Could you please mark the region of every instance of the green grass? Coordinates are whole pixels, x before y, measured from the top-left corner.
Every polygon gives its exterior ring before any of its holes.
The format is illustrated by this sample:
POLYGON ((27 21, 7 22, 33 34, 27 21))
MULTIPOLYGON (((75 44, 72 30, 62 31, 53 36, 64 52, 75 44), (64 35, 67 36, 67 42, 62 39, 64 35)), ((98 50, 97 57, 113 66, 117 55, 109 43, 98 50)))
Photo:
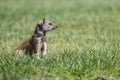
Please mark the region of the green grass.
POLYGON ((77 80, 75 79, 82 80, 93 80, 100 76, 106 77, 113 78, 113 80, 120 80, 120 58, 119 60, 120 54, 120 0, 0 0, 0 80, 51 80, 77 80), (39 60, 34 57, 25 56, 15 57, 12 56, 14 48, 22 42, 31 36, 35 28, 35 24, 44 17, 48 18, 51 21, 60 27, 55 30, 50 32, 47 34, 48 52, 47 57, 39 60))

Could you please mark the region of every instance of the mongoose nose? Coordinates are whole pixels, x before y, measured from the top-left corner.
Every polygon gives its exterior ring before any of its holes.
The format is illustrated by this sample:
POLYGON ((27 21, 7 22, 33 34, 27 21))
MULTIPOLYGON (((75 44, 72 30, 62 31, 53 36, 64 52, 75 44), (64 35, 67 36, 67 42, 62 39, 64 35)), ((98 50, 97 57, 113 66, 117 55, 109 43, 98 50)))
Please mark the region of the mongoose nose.
POLYGON ((58 28, 58 26, 55 27, 58 28))

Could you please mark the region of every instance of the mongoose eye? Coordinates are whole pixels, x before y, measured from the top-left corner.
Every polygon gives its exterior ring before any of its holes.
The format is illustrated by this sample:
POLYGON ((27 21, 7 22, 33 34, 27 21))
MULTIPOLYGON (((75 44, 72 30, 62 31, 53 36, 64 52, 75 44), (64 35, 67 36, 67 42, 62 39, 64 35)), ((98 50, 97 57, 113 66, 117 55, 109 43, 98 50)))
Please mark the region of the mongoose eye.
POLYGON ((52 25, 52 23, 49 23, 49 25, 52 25))

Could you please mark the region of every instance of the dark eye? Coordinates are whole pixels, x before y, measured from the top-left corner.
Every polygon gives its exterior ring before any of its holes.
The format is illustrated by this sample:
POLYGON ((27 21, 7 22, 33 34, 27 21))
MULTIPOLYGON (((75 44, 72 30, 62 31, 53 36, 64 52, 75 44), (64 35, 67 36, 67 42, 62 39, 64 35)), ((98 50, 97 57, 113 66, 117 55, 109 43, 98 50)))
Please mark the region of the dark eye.
POLYGON ((49 23, 49 25, 52 25, 52 23, 49 23))

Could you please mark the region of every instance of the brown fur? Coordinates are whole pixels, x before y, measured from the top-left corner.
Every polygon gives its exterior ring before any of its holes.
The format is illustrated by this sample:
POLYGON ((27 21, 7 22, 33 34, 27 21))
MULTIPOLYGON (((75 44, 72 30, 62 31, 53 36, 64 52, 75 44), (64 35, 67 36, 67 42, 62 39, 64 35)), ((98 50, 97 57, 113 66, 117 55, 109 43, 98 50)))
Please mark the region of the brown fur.
POLYGON ((42 53, 42 56, 46 55, 46 32, 53 30, 58 27, 54 25, 56 24, 54 24, 52 23, 46 19, 42 19, 44 20, 40 20, 37 24, 34 32, 32 36, 21 44, 14 50, 14 54, 12 55, 15 55, 20 54, 18 55, 25 53, 30 54, 28 55, 32 55, 32 53, 35 53, 36 56, 39 56, 40 53, 42 53))
POLYGON ((32 52, 32 48, 30 44, 30 42, 32 39, 32 37, 30 37, 30 38, 26 40, 22 43, 14 50, 14 55, 13 53, 14 57, 16 54, 22 55, 21 54, 25 53, 29 53, 31 56, 32 52))

